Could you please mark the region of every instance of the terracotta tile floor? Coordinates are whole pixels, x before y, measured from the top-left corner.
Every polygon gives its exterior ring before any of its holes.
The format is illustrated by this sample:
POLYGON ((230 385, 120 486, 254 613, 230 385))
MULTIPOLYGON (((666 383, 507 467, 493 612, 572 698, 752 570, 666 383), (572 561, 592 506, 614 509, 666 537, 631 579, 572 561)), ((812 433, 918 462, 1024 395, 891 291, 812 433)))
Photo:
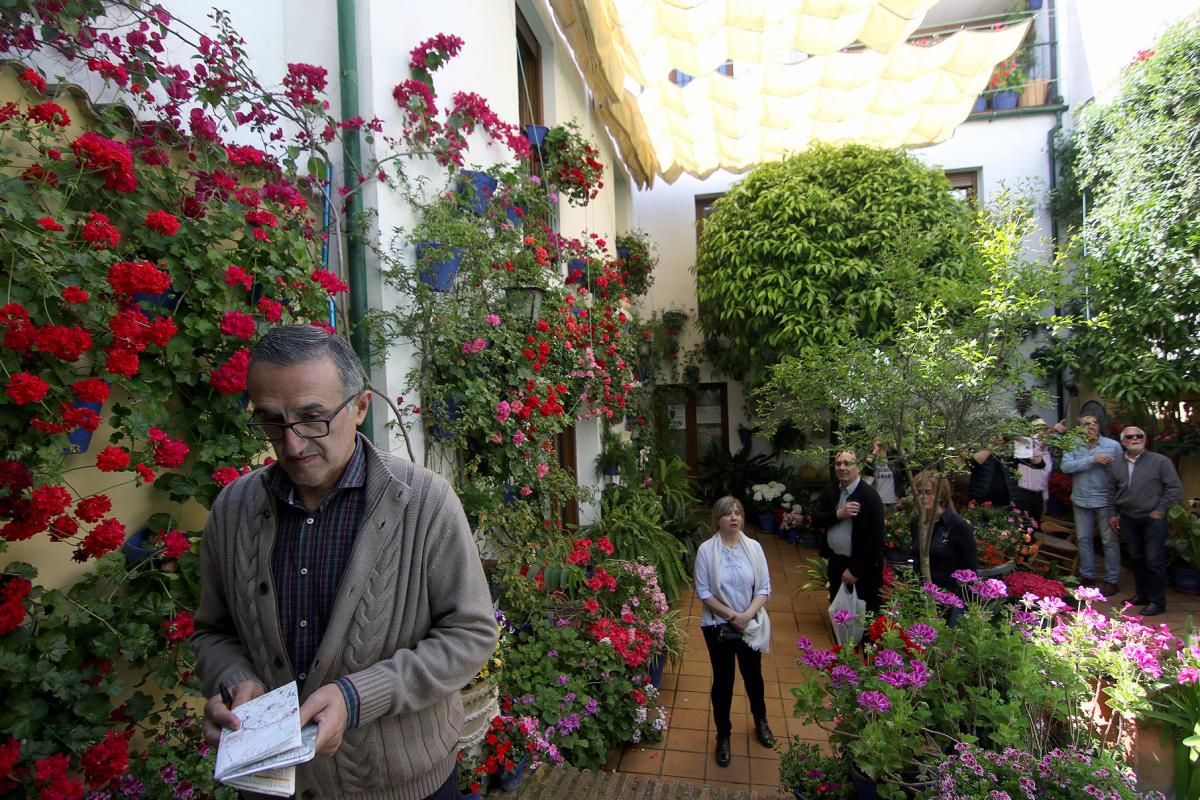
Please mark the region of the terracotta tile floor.
MULTIPOLYGON (((753 724, 740 678, 736 680, 732 708, 733 734, 731 742, 732 762, 727 768, 718 767, 713 756, 715 736, 709 700, 711 670, 699 625, 702 606, 690 591, 675 607, 685 619, 687 643, 681 664, 668 668, 662 683, 662 703, 668 710, 668 729, 662 742, 628 746, 617 752, 606 766, 619 772, 658 777, 676 781, 751 790, 773 796, 778 792, 777 754, 761 745, 753 734, 753 724)), ((823 593, 800 592, 799 587, 805 580, 800 567, 815 551, 802 550, 775 537, 747 532, 762 543, 770 569, 773 593, 767 607, 772 621, 772 650, 762 658, 769 723, 778 741, 790 734, 824 742, 824 732, 815 726, 804 726, 791 716, 791 687, 798 685, 801 672, 795 665, 795 640, 804 635, 821 644, 833 644, 824 618, 823 593)))

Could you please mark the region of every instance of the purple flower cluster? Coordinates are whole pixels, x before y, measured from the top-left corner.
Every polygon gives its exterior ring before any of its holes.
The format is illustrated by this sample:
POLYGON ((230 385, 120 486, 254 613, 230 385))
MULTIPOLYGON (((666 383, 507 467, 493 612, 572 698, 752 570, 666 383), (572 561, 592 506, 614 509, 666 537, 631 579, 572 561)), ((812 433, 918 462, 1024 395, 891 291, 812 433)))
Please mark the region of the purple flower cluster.
POLYGON ((850 623, 854 620, 856 615, 851 611, 846 609, 842 609, 833 613, 831 618, 835 625, 844 626, 850 623))
POLYGON ((937 638, 937 630, 933 626, 923 623, 915 623, 908 628, 907 633, 910 639, 916 644, 922 647, 926 647, 934 643, 937 638))
POLYGON ((823 671, 826 670, 837 661, 837 655, 829 650, 819 650, 814 648, 805 652, 802 658, 802 662, 807 666, 823 671))
POLYGON ((859 682, 859 678, 855 670, 851 667, 845 664, 841 664, 834 667, 830 674, 832 683, 835 688, 850 687, 857 686, 859 682))
POLYGON ((940 604, 956 608, 963 608, 964 604, 961 598, 956 594, 952 592, 943 592, 936 584, 930 583, 925 583, 922 588, 928 594, 936 600, 940 604))
POLYGON ((992 578, 974 582, 969 585, 970 590, 984 600, 997 600, 1008 596, 1007 587, 1002 580, 992 578))
POLYGON ((881 713, 889 711, 891 707, 891 702, 885 693, 880 691, 872 690, 868 690, 861 693, 858 697, 858 705, 865 710, 881 713))

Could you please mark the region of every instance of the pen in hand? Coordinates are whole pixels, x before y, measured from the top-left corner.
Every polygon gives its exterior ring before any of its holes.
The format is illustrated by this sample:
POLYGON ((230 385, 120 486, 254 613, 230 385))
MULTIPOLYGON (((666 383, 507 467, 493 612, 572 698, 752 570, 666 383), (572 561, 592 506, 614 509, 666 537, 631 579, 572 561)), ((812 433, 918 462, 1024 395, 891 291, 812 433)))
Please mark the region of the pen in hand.
POLYGON ((233 699, 231 692, 223 682, 219 684, 219 690, 222 701, 228 708, 232 709, 233 699))

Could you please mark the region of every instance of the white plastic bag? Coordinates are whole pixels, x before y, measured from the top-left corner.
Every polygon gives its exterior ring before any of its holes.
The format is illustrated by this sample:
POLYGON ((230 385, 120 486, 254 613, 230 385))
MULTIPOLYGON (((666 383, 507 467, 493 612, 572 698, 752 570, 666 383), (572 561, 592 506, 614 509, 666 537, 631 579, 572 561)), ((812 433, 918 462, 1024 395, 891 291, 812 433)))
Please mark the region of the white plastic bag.
POLYGON ((858 598, 856 591, 853 585, 843 583, 839 591, 829 607, 830 620, 837 644, 855 646, 861 640, 863 633, 863 623, 866 611, 866 601, 858 598), (834 613, 845 610, 851 612, 854 616, 851 621, 840 624, 834 620, 834 613))

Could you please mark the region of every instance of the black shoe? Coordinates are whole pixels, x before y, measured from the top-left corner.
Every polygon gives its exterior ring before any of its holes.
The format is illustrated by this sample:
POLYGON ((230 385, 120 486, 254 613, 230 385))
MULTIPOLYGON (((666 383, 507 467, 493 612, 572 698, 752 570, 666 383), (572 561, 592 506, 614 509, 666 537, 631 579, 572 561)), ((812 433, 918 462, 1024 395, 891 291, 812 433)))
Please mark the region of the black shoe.
POLYGON ((775 739, 765 719, 756 722, 755 725, 757 738, 764 747, 773 748, 775 744, 775 739))
POLYGON ((1094 578, 1086 576, 1080 576, 1079 581, 1080 585, 1084 587, 1092 587, 1096 586, 1096 581, 1094 578))
POLYGON ((1162 614, 1166 611, 1165 606, 1158 603, 1150 602, 1141 609, 1140 615, 1144 617, 1154 616, 1162 614))
POLYGON ((726 767, 730 764, 731 758, 730 737, 718 737, 716 746, 715 755, 716 763, 721 767, 726 767))
POLYGON ((1125 604, 1134 606, 1143 605, 1149 602, 1148 599, 1143 597, 1139 594, 1135 594, 1135 595, 1125 600, 1125 604))

